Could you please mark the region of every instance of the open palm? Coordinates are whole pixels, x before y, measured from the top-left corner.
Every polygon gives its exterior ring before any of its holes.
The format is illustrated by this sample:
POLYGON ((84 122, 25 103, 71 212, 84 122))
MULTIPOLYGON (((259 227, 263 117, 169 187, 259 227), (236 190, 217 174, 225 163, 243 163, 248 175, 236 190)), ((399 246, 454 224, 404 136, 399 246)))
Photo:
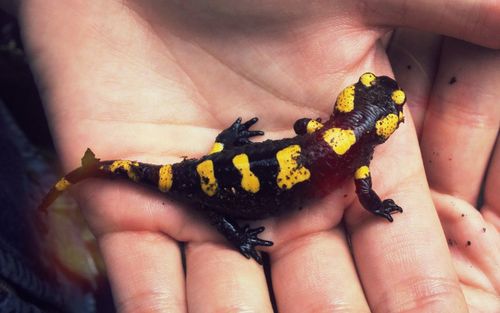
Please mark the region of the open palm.
MULTIPOLYGON (((384 1, 373 7, 363 2, 331 2, 299 3, 255 1, 235 4, 152 1, 89 3, 32 0, 21 11, 26 41, 44 98, 58 148, 66 169, 76 167, 84 149, 90 147, 103 159, 125 158, 152 163, 177 162, 184 156, 197 157, 208 152, 217 133, 239 116, 261 118, 255 129, 265 130, 267 139, 290 136, 292 123, 300 117, 328 117, 337 93, 365 71, 392 75, 381 37, 395 24, 419 26, 418 18, 411 15, 403 19, 397 7, 384 1)), ((329 196, 287 216, 263 221, 267 231, 260 237, 276 242, 269 250, 274 294, 281 312, 328 311, 332 310, 389 312, 416 311, 467 312, 467 308, 440 223, 433 206, 411 117, 382 148, 377 149, 372 166, 375 188, 383 197, 394 198, 405 210, 391 225, 363 211, 354 196, 352 183, 341 186, 329 196)), ((270 312, 271 306, 262 268, 227 246, 201 217, 152 192, 125 183, 91 180, 76 190, 91 228, 97 236, 107 265, 117 305, 122 312, 224 311, 270 312), (178 241, 186 242, 186 276, 183 272, 178 241)), ((431 9, 416 5, 402 9, 428 15, 429 20, 422 28, 443 32, 486 45, 500 45, 483 32, 464 31, 464 26, 451 17, 444 24, 431 9)), ((483 286, 491 308, 498 302, 498 278, 483 286)), ((480 300, 483 295, 474 294, 469 303, 480 300)))

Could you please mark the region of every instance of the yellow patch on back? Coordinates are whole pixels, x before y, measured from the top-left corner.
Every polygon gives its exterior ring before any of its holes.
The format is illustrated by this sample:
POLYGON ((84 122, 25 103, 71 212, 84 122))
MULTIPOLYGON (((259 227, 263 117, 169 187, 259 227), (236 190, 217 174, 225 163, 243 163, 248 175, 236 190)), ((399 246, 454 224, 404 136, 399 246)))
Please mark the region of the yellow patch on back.
POLYGON ((398 126, 399 118, 396 114, 389 114, 383 118, 377 121, 375 126, 377 135, 378 135, 386 139, 396 130, 398 126))
POLYGON ((112 163, 110 167, 110 171, 114 173, 117 169, 121 169, 125 170, 129 178, 133 181, 138 181, 139 178, 133 170, 133 167, 135 167, 139 166, 139 163, 135 161, 125 160, 117 160, 112 163))
POLYGON ((354 109, 355 87, 356 86, 352 85, 347 87, 341 92, 337 98, 335 107, 338 111, 343 112, 345 113, 350 112, 354 109))
POLYGON ((169 164, 160 167, 159 172, 158 187, 160 191, 164 192, 168 192, 170 189, 173 183, 173 177, 172 166, 169 164))
POLYGON ((345 154, 356 141, 356 138, 353 130, 337 128, 332 128, 325 131, 323 135, 324 141, 329 144, 336 154, 341 155, 345 154))
POLYGON ((292 145, 277 152, 276 157, 279 164, 279 172, 277 176, 277 185, 282 189, 291 189, 294 185, 307 180, 310 178, 310 171, 302 165, 300 165, 297 161, 300 156, 301 148, 299 145, 292 145))
POLYGON ((212 196, 216 194, 218 187, 217 181, 214 174, 214 168, 212 160, 206 160, 197 165, 196 169, 199 176, 200 176, 200 180, 201 188, 207 196, 212 196))
POLYGON ((359 180, 362 179, 368 178, 370 175, 370 171, 368 166, 360 166, 356 171, 354 175, 355 179, 359 180))
POLYGON ((369 72, 362 74, 359 79, 360 82, 366 87, 370 87, 374 85, 375 84, 376 76, 372 73, 369 72))
POLYGON ((248 192, 255 193, 259 191, 260 187, 260 183, 258 177, 250 170, 250 166, 249 159, 247 154, 242 153, 237 155, 232 159, 232 163, 242 176, 241 182, 241 186, 244 190, 248 192))
POLYGON ((71 184, 67 179, 63 177, 55 184, 54 188, 58 191, 62 191, 68 188, 71 184))
POLYGON ((319 122, 315 120, 310 120, 307 125, 306 128, 307 133, 309 134, 313 133, 319 129, 321 129, 324 125, 319 122))
POLYGON ((223 144, 219 142, 215 142, 210 152, 208 153, 211 154, 216 153, 222 151, 224 147, 224 145, 223 144))
POLYGON ((406 97, 405 92, 399 89, 394 91, 393 91, 391 95, 392 100, 398 105, 401 105, 405 103, 406 97))

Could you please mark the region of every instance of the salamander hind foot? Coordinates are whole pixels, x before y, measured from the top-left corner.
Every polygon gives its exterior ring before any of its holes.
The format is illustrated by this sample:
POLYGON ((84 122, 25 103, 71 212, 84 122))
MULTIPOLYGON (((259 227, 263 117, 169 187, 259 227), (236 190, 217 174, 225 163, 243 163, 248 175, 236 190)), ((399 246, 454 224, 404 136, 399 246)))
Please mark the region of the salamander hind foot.
POLYGON ((259 252, 255 249, 257 245, 258 246, 272 246, 274 242, 261 239, 256 236, 261 233, 265 230, 264 226, 252 229, 247 224, 241 231, 238 237, 234 243, 238 248, 241 253, 247 258, 252 258, 260 264, 262 264, 262 258, 259 252))
POLYGON ((273 242, 258 238, 258 234, 262 233, 266 229, 263 227, 251 228, 247 225, 241 228, 236 221, 228 217, 214 211, 210 211, 208 215, 212 223, 217 229, 227 240, 232 245, 237 249, 247 258, 252 258, 260 264, 262 264, 262 259, 259 253, 255 248, 259 246, 272 246, 273 242))

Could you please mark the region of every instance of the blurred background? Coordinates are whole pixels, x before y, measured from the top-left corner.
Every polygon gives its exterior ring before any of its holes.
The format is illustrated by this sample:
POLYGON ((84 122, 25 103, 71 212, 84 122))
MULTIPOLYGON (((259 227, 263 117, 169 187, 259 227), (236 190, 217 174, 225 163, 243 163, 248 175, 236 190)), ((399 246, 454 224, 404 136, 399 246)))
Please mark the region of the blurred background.
POLYGON ((103 264, 99 256, 97 245, 91 233, 87 229, 76 204, 66 193, 55 202, 47 216, 40 214, 35 210, 41 198, 61 174, 38 92, 24 54, 18 27, 14 18, 0 11, 0 312, 16 313, 21 312, 115 312, 103 264))

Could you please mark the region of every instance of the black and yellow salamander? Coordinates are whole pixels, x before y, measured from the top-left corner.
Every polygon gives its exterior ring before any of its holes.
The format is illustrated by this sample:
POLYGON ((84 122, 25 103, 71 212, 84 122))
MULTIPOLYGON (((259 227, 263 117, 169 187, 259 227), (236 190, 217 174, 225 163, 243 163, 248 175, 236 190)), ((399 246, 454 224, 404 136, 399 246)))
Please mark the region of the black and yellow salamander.
POLYGON ((257 235, 263 231, 265 227, 252 228, 239 226, 236 220, 258 220, 303 206, 304 199, 323 196, 337 187, 347 178, 354 178, 357 194, 360 202, 365 209, 392 222, 391 213, 403 211, 392 199, 381 200, 373 190, 369 165, 375 146, 385 142, 404 120, 403 107, 406 101, 405 94, 394 80, 386 76, 378 77, 371 73, 361 75, 358 82, 345 88, 337 98, 332 115, 324 124, 319 119, 303 118, 294 123, 295 137, 278 140, 268 140, 261 142, 250 142, 249 137, 263 135, 263 131, 249 130, 259 119, 254 118, 242 123, 241 117, 217 136, 211 152, 198 159, 186 159, 176 164, 155 165, 127 160, 99 161, 88 148, 82 159, 82 165, 59 180, 46 196, 39 209, 45 211, 61 192, 77 182, 90 177, 120 177, 155 188, 167 196, 192 205, 202 210, 221 234, 246 257, 261 262, 261 258, 255 247, 260 246, 271 246, 272 242, 260 239, 257 235))

